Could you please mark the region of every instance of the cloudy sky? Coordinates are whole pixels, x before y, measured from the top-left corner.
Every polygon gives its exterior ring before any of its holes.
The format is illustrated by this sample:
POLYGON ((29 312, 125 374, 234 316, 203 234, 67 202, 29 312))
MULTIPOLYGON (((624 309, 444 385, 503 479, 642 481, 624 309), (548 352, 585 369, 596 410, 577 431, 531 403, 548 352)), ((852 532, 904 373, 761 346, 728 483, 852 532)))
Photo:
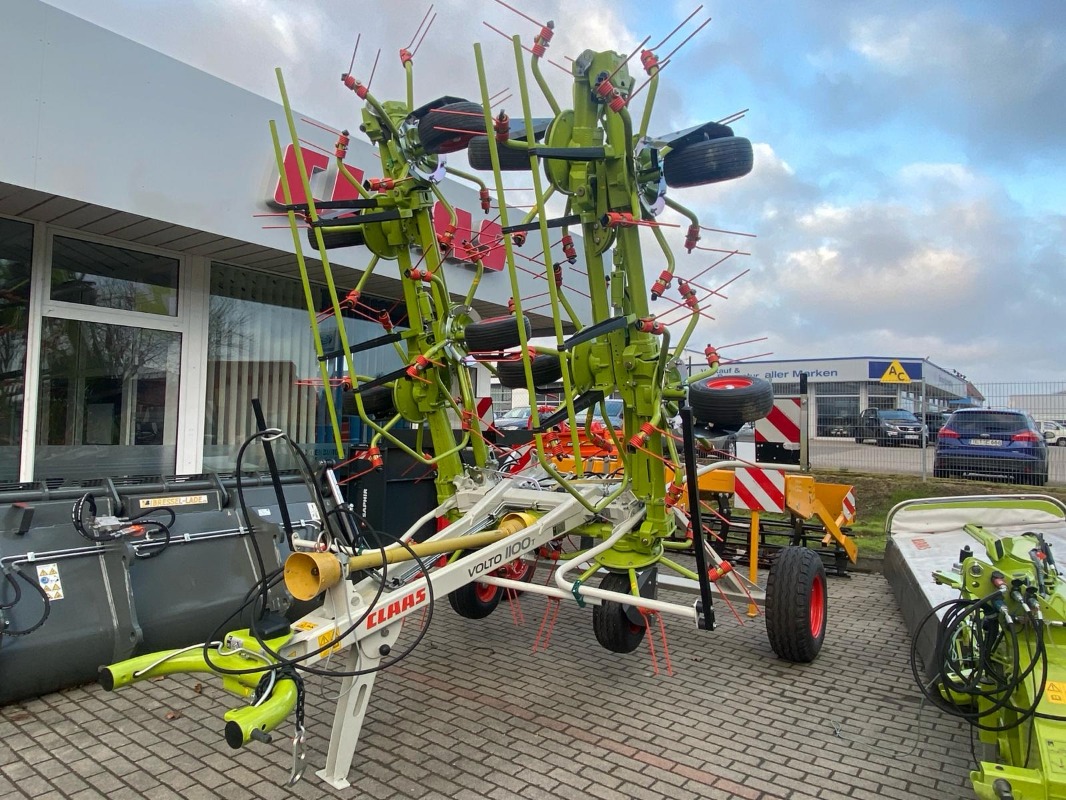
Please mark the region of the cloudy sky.
MULTIPOLYGON (((977 381, 1066 381, 1066 17, 1061 0, 1006 2, 765 0, 742 4, 709 3, 659 53, 664 56, 698 21, 713 19, 663 70, 651 133, 667 132, 748 109, 733 129, 755 143, 754 172, 733 183, 672 191, 671 196, 695 210, 705 226, 757 234, 754 239, 706 233, 701 245, 750 251, 715 268, 701 281, 712 288, 749 269, 710 310, 716 321, 702 324, 696 342, 724 344, 766 336, 768 341, 726 350, 737 357, 772 352, 774 358, 822 358, 866 355, 924 357, 977 381)), ((395 52, 411 43, 429 0, 390 2, 249 0, 48 0, 53 4, 267 97, 277 98, 272 67, 282 66, 295 106, 337 126, 353 125, 357 107, 336 79, 348 66, 357 34, 363 37, 353 73, 367 80, 377 47, 383 49, 373 88, 378 97, 402 96, 403 83, 395 52)), ((472 45, 482 41, 494 91, 517 87, 510 43, 481 24, 484 20, 528 43, 536 26, 490 0, 436 0, 436 21, 415 57, 417 98, 478 95, 472 45)), ((558 29, 548 57, 562 64, 585 48, 630 51, 648 35, 654 45, 699 4, 686 2, 588 4, 558 0, 516 0, 510 3, 540 22, 553 19, 558 29)), ((714 253, 678 250, 678 274, 689 277, 713 262, 714 253)), ((545 67, 557 97, 567 97, 567 75, 545 67)), ((649 258, 648 273, 657 274, 662 264, 649 258)))

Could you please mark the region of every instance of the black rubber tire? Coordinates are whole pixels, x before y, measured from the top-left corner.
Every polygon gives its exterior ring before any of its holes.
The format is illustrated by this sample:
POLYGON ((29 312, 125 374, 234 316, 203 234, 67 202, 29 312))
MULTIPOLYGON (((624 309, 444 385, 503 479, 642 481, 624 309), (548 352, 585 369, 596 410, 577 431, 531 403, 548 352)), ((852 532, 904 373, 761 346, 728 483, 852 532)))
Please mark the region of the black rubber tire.
MULTIPOLYGON (((452 608, 461 616, 468 619, 482 619, 493 613, 501 601, 506 595, 506 591, 503 587, 480 584, 475 581, 462 586, 448 595, 449 602, 452 608)), ((521 577, 508 576, 527 583, 531 581, 535 570, 535 563, 522 561, 527 568, 521 577)), ((506 568, 502 567, 490 574, 496 575, 506 568)), ((516 596, 523 593, 515 591, 516 596)))
POLYGON ((779 658, 795 663, 810 663, 817 657, 824 639, 828 614, 827 582, 824 566, 818 554, 809 548, 789 546, 781 549, 772 564, 767 581, 765 614, 767 634, 772 649, 779 658))
POLYGON ((861 444, 865 441, 863 437, 859 436, 855 436, 855 443, 861 444))
MULTIPOLYGON (((484 320, 480 322, 468 324, 465 329, 464 336, 468 352, 486 352, 503 350, 520 346, 521 340, 516 316, 512 315, 484 320)), ((527 340, 533 335, 530 320, 523 316, 527 340)))
POLYGON ((427 112, 418 122, 419 139, 425 152, 433 154, 446 154, 464 149, 476 135, 485 135, 485 126, 482 105, 467 101, 462 101, 445 105, 427 112))
MULTIPOLYGON (((361 393, 364 410, 370 417, 383 416, 393 416, 396 412, 393 397, 393 390, 387 386, 376 386, 361 393)), ((347 391, 343 393, 342 404, 342 414, 350 416, 358 416, 358 409, 354 391, 347 391)))
MULTIPOLYGON (((629 653, 636 649, 644 639, 646 627, 634 624, 628 617, 622 604, 609 601, 605 601, 593 608, 593 628, 597 641, 607 650, 618 653, 629 653)), ((617 573, 609 573, 601 583, 600 588, 606 591, 630 593, 629 574, 617 573)))
POLYGON ((773 406, 773 387, 767 380, 752 376, 716 376, 689 385, 688 397, 694 418, 701 423, 711 424, 718 428, 737 430, 746 423, 765 418, 773 406))
MULTIPOLYGON (((326 250, 331 250, 346 247, 365 246, 365 238, 362 230, 346 231, 332 231, 328 228, 321 228, 323 243, 326 250)), ((312 247, 317 249, 318 245, 314 228, 308 228, 306 233, 308 241, 312 247)))
MULTIPOLYGON (((552 354, 540 354, 533 357, 531 361, 531 371, 535 388, 546 387, 559 381, 562 377, 562 369, 559 357, 552 354)), ((502 386, 513 389, 527 388, 524 368, 521 360, 515 361, 501 361, 497 363, 497 376, 502 386)))
POLYGON ((468 619, 481 619, 490 615, 497 607, 504 594, 503 588, 498 586, 489 587, 483 584, 472 582, 457 589, 448 595, 449 602, 454 611, 461 616, 468 619), (489 589, 493 590, 489 599, 489 589))
MULTIPOLYGON (((498 148, 500 171, 531 171, 530 161, 528 151, 513 149, 499 143, 498 148)), ((479 136, 470 142, 467 151, 467 155, 470 167, 477 170, 488 171, 492 170, 491 156, 487 137, 479 136)))
POLYGON ((944 467, 937 465, 934 461, 933 470, 933 478, 949 478, 949 472, 944 467))
POLYGON ((683 188, 721 182, 741 177, 749 173, 753 166, 753 152, 751 143, 747 138, 733 136, 695 142, 677 151, 672 151, 663 158, 663 173, 667 185, 672 188, 683 188))

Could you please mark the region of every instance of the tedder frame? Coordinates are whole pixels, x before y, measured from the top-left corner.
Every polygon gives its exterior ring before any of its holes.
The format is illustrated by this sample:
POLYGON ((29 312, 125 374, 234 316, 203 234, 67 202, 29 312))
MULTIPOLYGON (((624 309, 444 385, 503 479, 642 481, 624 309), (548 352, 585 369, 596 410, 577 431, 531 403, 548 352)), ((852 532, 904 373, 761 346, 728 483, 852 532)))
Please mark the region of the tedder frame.
MULTIPOLYGON (((100 679, 108 689, 172 672, 212 672, 250 704, 226 713, 226 739, 233 747, 264 738, 296 708, 293 781, 303 772, 303 673, 337 676, 342 680, 323 779, 334 787, 346 786, 376 673, 405 655, 394 653, 402 621, 446 595, 454 611, 469 618, 485 617, 505 598, 523 592, 561 601, 590 605, 597 642, 615 652, 632 652, 664 613, 711 631, 716 626, 710 591, 721 580, 746 593, 757 588, 737 575, 706 540, 695 442, 767 415, 773 402, 771 385, 757 378, 718 379, 719 350, 706 346, 707 369, 684 377, 679 364, 714 291, 680 277, 660 215, 669 208, 688 220, 684 249, 701 250, 698 216, 667 196, 667 190, 740 178, 752 168, 752 145, 721 121, 662 136, 648 134, 661 70, 678 48, 660 58, 657 45, 622 53, 586 50, 571 62, 569 103, 559 102, 540 69, 556 28, 550 23, 539 25, 530 48, 512 36, 521 113, 519 122, 492 107, 481 46, 473 46, 481 102, 446 97, 415 107, 412 50, 399 51, 408 89, 404 101, 380 101, 348 70, 341 82, 364 102, 359 130, 377 147, 383 175, 360 182, 345 163, 350 134, 339 131, 334 153, 339 172, 358 198, 317 203, 303 159, 297 155, 299 188, 289 184, 276 125, 270 126, 335 444, 344 453, 328 360, 344 359, 349 401, 373 434, 357 465, 380 470, 384 441, 435 472, 436 505, 402 534, 372 531, 344 500, 331 469, 325 472, 321 519, 301 536, 290 532, 283 579, 300 612, 287 621, 268 617, 193 648, 146 655, 103 668, 100 679), (493 371, 503 385, 530 391, 561 382, 564 402, 558 411, 542 417, 532 402, 532 443, 518 448, 501 448, 477 415, 471 364, 493 371), (354 306, 379 263, 396 262, 406 320, 403 331, 382 314, 383 336, 354 344, 347 337, 342 308, 354 306), (479 177, 445 163, 448 154, 465 150, 473 169, 490 169, 502 232, 490 241, 458 228, 458 217, 439 187, 446 174, 476 184, 486 213, 494 194, 479 177), (510 313, 482 321, 473 306, 487 253, 503 248, 512 291, 510 313), (319 253, 340 348, 328 353, 323 346, 302 250, 304 231, 319 253), (546 286, 552 330, 542 345, 526 316, 517 257, 531 263, 546 286), (373 255, 353 291, 340 298, 327 251, 341 246, 364 247, 373 255), (354 354, 378 346, 395 347, 405 365, 375 378, 357 374, 354 354), (504 172, 530 175, 535 204, 520 222, 510 219, 504 172), (475 271, 465 297, 448 290, 446 259, 458 246, 471 256, 475 271), (675 572, 699 597, 691 604, 656 598, 660 567, 675 572), (522 50, 531 52, 529 68, 552 118, 534 119, 522 50), (641 232, 652 234, 663 267, 649 287, 641 232), (555 565, 554 586, 529 583, 534 557, 548 557, 555 565), (625 404, 621 430, 608 425, 604 399, 614 396, 625 404), (440 532, 419 543, 414 534, 435 518, 440 532), (638 52, 646 77, 640 87, 628 64, 638 52), (586 294, 590 317, 584 320, 570 297, 586 294), (646 89, 643 113, 631 117, 630 102, 646 89), (396 433, 405 425, 418 428, 414 447, 396 433), (565 536, 582 541, 576 552, 558 546, 565 536), (695 569, 677 562, 675 553, 693 555, 695 569), (577 274, 587 277, 581 291, 571 284, 577 274), (533 257, 517 253, 519 246, 535 246, 533 257), (663 297, 676 281, 678 301, 663 297)), ((788 546, 778 554, 765 591, 767 633, 777 655, 799 663, 817 658, 827 623, 826 573, 815 551, 788 546)), ((281 71, 277 76, 292 146, 301 150, 281 71)), ((266 428, 257 438, 277 439, 284 433, 266 428)))

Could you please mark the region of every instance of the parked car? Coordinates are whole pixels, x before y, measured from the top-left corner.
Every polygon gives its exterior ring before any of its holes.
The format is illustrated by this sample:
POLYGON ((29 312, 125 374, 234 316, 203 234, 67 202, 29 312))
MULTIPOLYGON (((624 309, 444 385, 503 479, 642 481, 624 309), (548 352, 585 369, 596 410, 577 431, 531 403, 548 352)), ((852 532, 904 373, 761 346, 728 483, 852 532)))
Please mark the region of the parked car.
MULTIPOLYGON (((621 431, 623 427, 624 400, 617 398, 608 398, 604 401, 606 408, 607 418, 606 422, 610 424, 614 429, 621 431)), ((603 423, 604 421, 597 404, 596 408, 595 419, 603 423)))
POLYGON ((901 409, 871 409, 862 412, 855 434, 856 444, 873 438, 879 446, 885 446, 891 443, 900 444, 906 443, 921 446, 927 433, 926 427, 912 412, 901 409))
POLYGON ((940 432, 935 451, 933 473, 935 477, 968 476, 982 476, 1007 478, 1030 485, 1044 486, 1048 478, 1048 444, 1036 423, 1026 412, 1010 409, 961 409, 954 412, 940 432))
POLYGON ((940 430, 944 425, 950 416, 950 412, 927 412, 923 414, 923 419, 927 429, 928 441, 929 444, 935 444, 940 430))
POLYGON ((1066 446, 1066 426, 1057 422, 1043 420, 1045 421, 1037 421, 1038 426, 1048 444, 1054 446, 1066 446))
POLYGON ((527 428, 531 415, 531 406, 520 406, 515 407, 495 418, 494 423, 495 428, 502 431, 507 430, 522 430, 527 428))

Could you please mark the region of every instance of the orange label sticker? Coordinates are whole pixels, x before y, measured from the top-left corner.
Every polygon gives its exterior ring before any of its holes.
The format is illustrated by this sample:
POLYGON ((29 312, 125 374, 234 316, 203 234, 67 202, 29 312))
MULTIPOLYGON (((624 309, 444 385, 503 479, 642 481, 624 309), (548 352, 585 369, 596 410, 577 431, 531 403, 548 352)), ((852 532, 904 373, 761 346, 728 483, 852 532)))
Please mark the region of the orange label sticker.
POLYGON ((1052 703, 1066 705, 1066 682, 1058 681, 1047 681, 1045 688, 1044 698, 1052 703))
POLYGON ((1044 688, 1044 699, 1051 703, 1056 703, 1060 705, 1066 705, 1066 682, 1060 681, 1049 681, 1044 688))
POLYGON ((300 630, 311 631, 318 627, 318 624, 308 621, 301 621, 294 624, 294 627, 300 630))
MULTIPOLYGON (((319 635, 317 641, 320 648, 328 645, 336 639, 336 630, 332 630, 319 635)), ((341 646, 339 641, 337 641, 332 648, 323 651, 320 655, 325 655, 339 651, 341 646)))

